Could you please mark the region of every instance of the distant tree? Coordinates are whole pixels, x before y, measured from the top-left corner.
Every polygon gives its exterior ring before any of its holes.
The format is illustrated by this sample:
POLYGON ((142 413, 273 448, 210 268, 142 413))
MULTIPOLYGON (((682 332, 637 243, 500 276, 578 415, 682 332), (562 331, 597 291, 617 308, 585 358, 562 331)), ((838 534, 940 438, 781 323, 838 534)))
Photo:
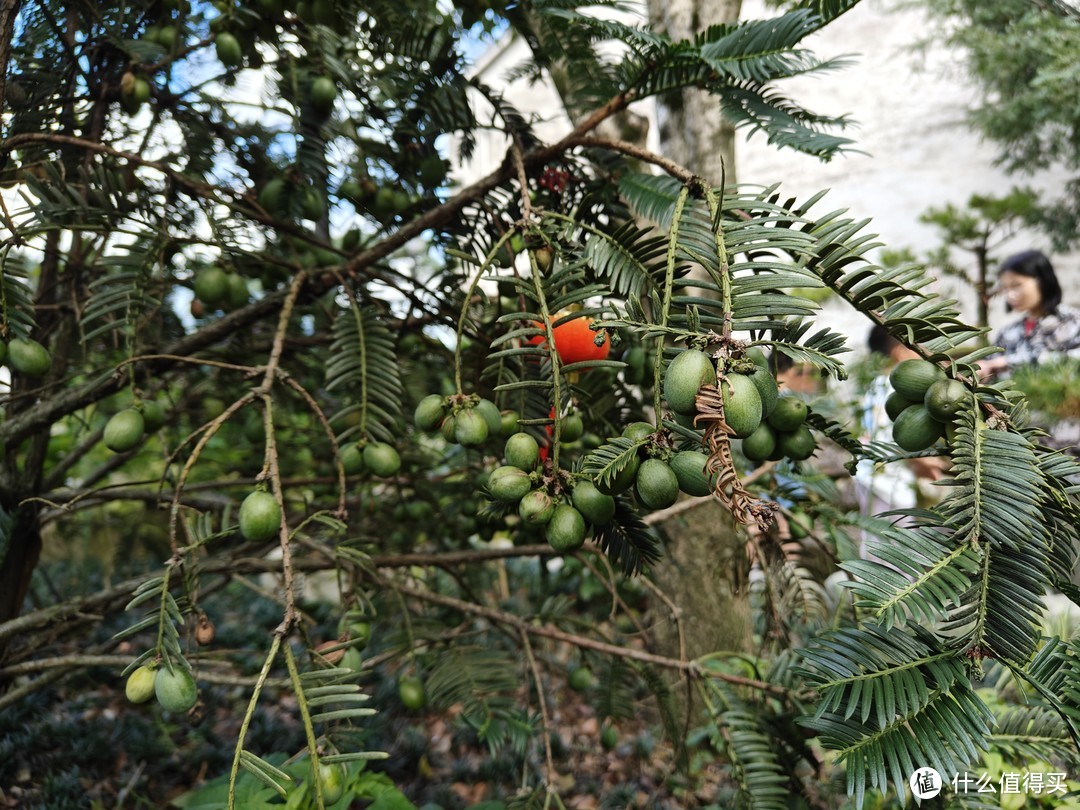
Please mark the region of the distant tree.
POLYGON ((930 30, 965 56, 968 70, 982 92, 970 115, 975 128, 999 146, 999 162, 1009 171, 1021 176, 1048 168, 1061 167, 1068 175, 1061 195, 1040 201, 1038 222, 1062 249, 1076 243, 1080 229, 1080 107, 1075 102, 1080 84, 1080 8, 1064 0, 928 0, 927 5, 939 23, 930 30))
POLYGON ((931 208, 920 215, 920 221, 938 228, 941 244, 927 254, 926 261, 931 266, 941 269, 946 275, 960 279, 974 291, 976 306, 976 323, 983 328, 989 327, 989 307, 992 268, 1003 257, 995 255, 995 251, 1024 225, 1031 224, 1037 215, 1038 196, 1032 189, 1015 189, 1005 196, 972 195, 964 208, 951 204, 937 208, 931 208), (970 255, 970 261, 958 260, 954 254, 956 250, 970 255))

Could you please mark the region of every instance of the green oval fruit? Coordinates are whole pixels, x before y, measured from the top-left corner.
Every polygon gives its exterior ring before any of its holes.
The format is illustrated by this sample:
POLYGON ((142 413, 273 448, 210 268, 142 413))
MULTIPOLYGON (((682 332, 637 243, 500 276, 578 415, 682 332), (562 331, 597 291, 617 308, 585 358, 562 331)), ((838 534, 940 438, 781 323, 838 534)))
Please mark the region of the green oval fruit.
POLYGON ((363 659, 361 651, 357 646, 347 648, 341 660, 338 664, 339 667, 351 670, 355 672, 361 672, 363 665, 363 659))
POLYGON ((525 432, 519 432, 507 439, 504 450, 504 458, 508 464, 528 472, 533 470, 539 460, 540 454, 539 445, 535 438, 525 432))
POLYGON ((808 411, 806 403, 796 397, 785 396, 780 398, 768 420, 769 425, 778 431, 794 431, 805 421, 808 411))
POLYGON ((755 346, 751 346, 746 349, 745 356, 749 358, 758 366, 762 368, 768 369, 768 359, 763 350, 759 347, 755 346))
POLYGON ((561 441, 569 443, 576 441, 581 438, 584 432, 584 424, 581 415, 576 413, 572 413, 561 419, 561 428, 560 437, 561 441))
POLYGON ((432 394, 423 398, 417 405, 414 412, 414 423, 419 430, 426 431, 433 431, 439 426, 446 414, 443 397, 437 394, 432 394))
POLYGON ((935 420, 923 405, 914 405, 904 410, 894 422, 892 432, 893 439, 902 449, 912 452, 924 450, 928 448, 943 435, 944 427, 941 422, 935 420))
POLYGON ((635 442, 643 440, 655 432, 656 428, 653 424, 647 422, 639 421, 631 423, 624 428, 621 435, 626 438, 628 438, 635 442))
POLYGON ((447 167, 442 158, 437 154, 428 154, 421 162, 418 175, 424 186, 430 189, 434 188, 441 184, 446 177, 447 167))
POLYGON ((677 355, 671 362, 664 376, 663 385, 664 396, 672 410, 681 413, 692 413, 696 411, 696 398, 698 391, 704 384, 716 384, 715 363, 709 355, 699 350, 689 349, 677 355))
POLYGON ((243 50, 237 38, 232 34, 226 31, 222 31, 216 35, 215 42, 215 50, 220 61, 227 67, 239 67, 243 61, 243 50))
POLYGON ((639 385, 644 381, 646 373, 646 354, 644 348, 640 346, 634 346, 624 351, 621 360, 628 365, 623 371, 624 379, 628 384, 639 385))
POLYGON ((616 511, 616 502, 612 496, 603 494, 593 483, 587 480, 579 480, 572 491, 571 498, 573 505, 589 523, 595 526, 605 525, 611 521, 616 511))
POLYGON ((520 416, 518 412, 514 410, 503 410, 500 414, 500 435, 507 437, 519 432, 519 426, 520 416))
POLYGON ((518 507, 518 513, 525 523, 532 525, 540 525, 548 523, 551 519, 555 510, 555 504, 550 495, 541 490, 533 490, 526 494, 520 501, 518 507))
POLYGON ((166 419, 166 415, 164 407, 158 402, 154 400, 144 400, 142 404, 142 408, 141 412, 144 420, 144 428, 146 433, 155 433, 164 426, 166 419))
POLYGON ((284 178, 277 177, 270 180, 264 185, 258 196, 258 200, 261 207, 271 214, 279 214, 284 213, 287 206, 289 184, 284 178))
MULTIPOLYGON (((313 187, 309 187, 304 189, 300 197, 300 206, 301 216, 305 219, 317 221, 322 219, 326 211, 325 202, 321 193, 313 187)), ((318 257, 316 254, 313 261, 318 262, 318 257)))
POLYGON ((893 391, 887 398, 884 405, 886 414, 890 421, 895 421, 898 416, 907 408, 918 403, 911 400, 898 392, 893 391))
POLYGON ((801 509, 797 507, 792 509, 788 518, 788 526, 791 537, 795 539, 802 539, 808 536, 812 530, 813 526, 813 518, 801 509))
POLYGON ((143 665, 131 672, 126 682, 125 693, 127 699, 133 703, 140 704, 149 700, 155 693, 155 670, 149 666, 143 665))
POLYGON ((339 801, 344 794, 345 782, 345 774, 341 765, 337 763, 327 764, 320 762, 318 768, 318 783, 322 794, 324 805, 331 805, 339 801))
POLYGON ((762 402, 762 419, 767 418, 772 412, 780 398, 779 389, 775 379, 766 367, 758 366, 753 374, 748 375, 756 386, 762 402))
POLYGON ((270 539, 278 534, 281 522, 281 510, 274 496, 269 492, 258 490, 249 494, 242 503, 239 512, 239 527, 242 535, 250 541, 262 541, 270 539))
POLYGON ((163 666, 157 670, 154 682, 154 691, 159 704, 166 710, 176 713, 185 713, 193 707, 197 700, 198 692, 196 684, 192 676, 185 670, 178 666, 172 671, 163 666))
POLYGON ((456 442, 456 417, 452 414, 447 414, 443 419, 440 425, 440 432, 444 439, 449 442, 456 442))
POLYGON ((226 297, 226 305, 229 310, 233 310, 238 309, 248 302, 250 295, 246 280, 243 276, 237 273, 227 273, 228 290, 226 297))
POLYGON ((351 443, 341 449, 341 460, 344 471, 346 475, 356 475, 362 473, 366 468, 364 461, 363 452, 357 443, 351 443))
POLYGON ((638 469, 640 465, 640 459, 635 456, 630 461, 625 468, 616 474, 611 481, 605 484, 597 480, 595 484, 598 490, 603 494, 613 496, 626 491, 634 485, 638 469))
POLYGON ((602 747, 606 750, 610 750, 614 749, 618 742, 618 735, 617 731, 613 725, 607 724, 602 728, 600 739, 602 747))
POLYGON ((332 112, 337 95, 336 85, 330 77, 320 76, 312 82, 309 96, 312 107, 321 114, 328 115, 332 112))
POLYGON ((691 415, 687 414, 674 413, 674 421, 680 425, 691 430, 697 430, 699 429, 695 422, 696 414, 691 415))
POLYGON ((426 693, 423 681, 417 676, 402 676, 398 682, 398 692, 399 698, 406 709, 411 711, 420 710, 426 706, 426 693))
POLYGON ((749 461, 761 462, 769 459, 776 449, 777 437, 772 427, 767 422, 763 422, 756 430, 743 440, 742 449, 744 455, 749 461))
POLYGON ((159 30, 157 37, 157 42, 167 51, 172 51, 179 37, 179 33, 176 27, 170 26, 165 26, 159 30))
POLYGON ((970 393, 966 386, 957 380, 950 379, 936 381, 927 390, 924 400, 924 405, 932 417, 939 421, 947 423, 952 421, 958 412, 964 408, 970 401, 970 393))
POLYGON ((922 359, 911 359, 900 362, 890 373, 889 380, 894 390, 916 403, 922 402, 928 389, 933 383, 946 378, 945 372, 938 365, 922 359))
POLYGON ((786 432, 780 432, 777 436, 777 449, 785 456, 794 461, 800 461, 808 458, 816 451, 816 442, 809 428, 805 424, 797 427, 794 431, 786 432))
POLYGON ((195 296, 206 305, 216 307, 224 303, 228 297, 229 289, 228 275, 221 267, 212 266, 200 270, 196 275, 194 281, 194 288, 195 296))
POLYGON ((572 506, 560 503, 556 508, 546 528, 546 539, 553 549, 563 553, 576 550, 583 545, 586 531, 584 516, 572 506))
POLYGON ((482 444, 489 437, 489 430, 487 422, 483 415, 474 408, 461 411, 455 416, 454 439, 460 444, 467 447, 474 447, 482 444))
POLYGON ((201 409, 205 418, 211 420, 215 419, 225 411, 226 406, 224 401, 217 397, 208 396, 203 399, 201 405, 201 409))
POLYGON ((483 417, 487 425, 489 436, 497 436, 501 433, 502 423, 501 413, 495 404, 489 400, 481 398, 473 409, 483 417))
POLYGON ((401 460, 397 450, 392 446, 386 443, 372 442, 365 446, 363 452, 363 461, 368 470, 378 477, 389 477, 394 475, 400 470, 401 460))
POLYGON ((639 500, 649 509, 662 509, 670 506, 676 502, 680 491, 678 478, 670 466, 659 459, 651 458, 641 463, 636 476, 636 490, 639 500))
POLYGON ((570 687, 576 691, 584 691, 593 686, 595 679, 591 671, 585 666, 575 668, 569 673, 568 682, 570 687))
POLYGON ((8 352, 7 363, 12 370, 33 377, 40 377, 46 374, 51 367, 52 359, 47 349, 36 341, 29 339, 13 338, 8 345, 8 352))
POLYGON ((506 465, 499 467, 492 471, 488 479, 487 487, 492 496, 497 500, 509 503, 515 503, 521 500, 532 488, 530 477, 528 473, 518 467, 506 465))
POLYGON ((729 374, 720 386, 724 405, 725 420, 737 438, 746 438, 754 432, 762 422, 762 399, 757 386, 749 376, 740 374, 729 374))
POLYGON ((713 492, 713 484, 706 475, 705 468, 707 457, 702 453, 694 451, 679 451, 670 460, 669 465, 677 478, 679 489, 686 494, 697 497, 708 495, 713 492))
POLYGON ((127 408, 113 415, 105 426, 104 435, 104 442, 107 447, 115 452, 126 452, 138 446, 145 433, 145 423, 142 413, 134 408, 127 408))

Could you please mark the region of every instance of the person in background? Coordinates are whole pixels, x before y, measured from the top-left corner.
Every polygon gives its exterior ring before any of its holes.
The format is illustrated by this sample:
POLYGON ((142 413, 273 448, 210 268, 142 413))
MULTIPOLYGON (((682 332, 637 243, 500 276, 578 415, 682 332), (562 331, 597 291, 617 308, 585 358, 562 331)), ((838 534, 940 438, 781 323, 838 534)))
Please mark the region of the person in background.
MULTIPOLYGON (((884 464, 868 459, 861 460, 856 468, 855 491, 861 514, 870 516, 897 509, 914 508, 918 503, 920 481, 936 481, 944 475, 945 461, 937 457, 909 459, 903 462, 884 464)), ((892 391, 888 376, 893 367, 903 360, 917 358, 918 354, 893 337, 880 325, 874 325, 868 339, 868 348, 872 355, 882 358, 884 362, 881 372, 871 383, 860 403, 859 423, 862 442, 892 442, 892 422, 885 411, 885 403, 892 391)))
POLYGON ((770 361, 773 365, 774 373, 781 390, 804 395, 812 395, 820 393, 823 389, 823 373, 809 363, 797 364, 789 357, 780 352, 773 352, 770 361))
POLYGON ((1005 295, 1006 311, 1021 313, 1023 317, 1001 329, 993 341, 1003 352, 978 362, 981 377, 1005 375, 1019 365, 1044 363, 1065 356, 1080 357, 1080 310, 1062 303, 1062 290, 1052 264, 1044 254, 1037 250, 1028 250, 1009 257, 999 268, 999 291, 1005 295))

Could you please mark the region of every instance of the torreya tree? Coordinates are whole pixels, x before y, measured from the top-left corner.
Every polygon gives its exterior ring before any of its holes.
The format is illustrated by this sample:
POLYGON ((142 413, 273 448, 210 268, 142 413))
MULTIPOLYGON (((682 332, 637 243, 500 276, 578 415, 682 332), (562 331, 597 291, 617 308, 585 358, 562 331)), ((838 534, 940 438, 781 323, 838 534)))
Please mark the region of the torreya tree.
MULTIPOLYGON (((394 785, 377 730, 398 709, 433 710, 511 767, 507 806, 561 807, 567 786, 554 730, 560 683, 584 690, 609 732, 650 706, 681 763, 721 762, 725 776, 715 807, 827 807, 847 790, 855 804, 903 802, 909 774, 926 765, 945 775, 988 764, 1041 762, 1062 773, 1075 764, 1077 643, 1042 631, 1043 594, 1054 586, 1070 594, 1078 522, 1075 459, 1043 447, 1015 390, 977 381, 972 363, 989 353, 919 266, 877 267, 868 255, 878 244, 838 201, 790 198, 781 187, 737 188, 597 130, 638 100, 691 88, 707 92, 731 123, 826 160, 849 145, 833 119, 785 96, 781 80, 819 65, 800 43, 857 3, 808 1, 773 18, 719 25, 681 41, 555 0, 518 5, 344 0, 74 4, 26 1, 1 50, 10 57, 2 147, 4 186, 0 350, 9 375, 0 434, 0 704, 13 740, 26 740, 46 711, 35 695, 93 669, 91 700, 127 695, 119 718, 154 713, 179 736, 226 717, 229 749, 183 806, 412 807, 408 784, 394 785), (657 653, 641 616, 646 607, 682 622, 680 596, 653 587, 649 571, 666 553, 655 523, 712 498, 744 527, 755 649, 690 657, 657 653), (894 443, 862 445, 844 425, 778 389, 764 350, 844 378, 844 338, 815 324, 816 304, 789 291, 828 288, 921 355, 893 374, 894 443), (950 456, 944 500, 904 521, 845 513, 812 457, 825 442, 885 465, 917 454, 950 456), (467 56, 481 33, 507 27, 529 38, 533 57, 517 73, 541 78, 557 64, 579 115, 559 139, 543 143, 513 100, 470 76, 467 56), (83 593, 46 575, 38 564, 45 541, 67 556, 102 536, 130 550, 118 553, 122 577, 83 593), (457 186, 448 173, 492 128, 507 137, 506 155, 477 181, 457 186), (679 672, 704 708, 691 735, 673 719, 667 671, 679 672), (258 735, 283 712, 297 719, 302 742, 286 752, 258 735), (824 588, 821 557, 848 574, 848 600, 824 588), (856 530, 876 536, 865 559, 846 551, 856 530), (247 593, 238 612, 213 612, 214 597, 247 593)), ((0 782, 58 808, 37 759, 14 741, 0 755, 0 782)), ((150 745, 116 765, 123 795, 165 804, 138 775, 159 749, 150 745)))

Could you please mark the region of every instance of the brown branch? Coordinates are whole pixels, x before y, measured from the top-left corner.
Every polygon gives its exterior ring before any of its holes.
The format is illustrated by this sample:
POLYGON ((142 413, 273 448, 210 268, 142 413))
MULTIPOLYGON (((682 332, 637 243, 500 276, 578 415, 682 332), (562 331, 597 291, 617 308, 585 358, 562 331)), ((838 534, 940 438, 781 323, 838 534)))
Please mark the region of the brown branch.
POLYGON ((710 677, 780 695, 788 696, 790 690, 769 683, 713 671, 707 671, 696 661, 679 660, 631 648, 624 647, 569 633, 544 625, 535 624, 518 616, 485 606, 463 601, 455 598, 394 583, 385 583, 404 595, 450 608, 461 612, 486 618, 496 623, 508 625, 519 631, 570 644, 577 647, 660 667, 678 670, 696 678, 710 677))
POLYGON ((671 160, 632 143, 616 139, 589 135, 577 140, 576 145, 606 149, 623 153, 637 159, 657 166, 673 177, 688 185, 694 185, 705 181, 688 169, 671 160))
POLYGON ((541 675, 534 656, 527 631, 520 631, 520 638, 527 662, 534 682, 541 715, 541 724, 546 763, 545 780, 546 789, 549 793, 557 789, 558 775, 555 768, 551 743, 551 724, 541 675))

